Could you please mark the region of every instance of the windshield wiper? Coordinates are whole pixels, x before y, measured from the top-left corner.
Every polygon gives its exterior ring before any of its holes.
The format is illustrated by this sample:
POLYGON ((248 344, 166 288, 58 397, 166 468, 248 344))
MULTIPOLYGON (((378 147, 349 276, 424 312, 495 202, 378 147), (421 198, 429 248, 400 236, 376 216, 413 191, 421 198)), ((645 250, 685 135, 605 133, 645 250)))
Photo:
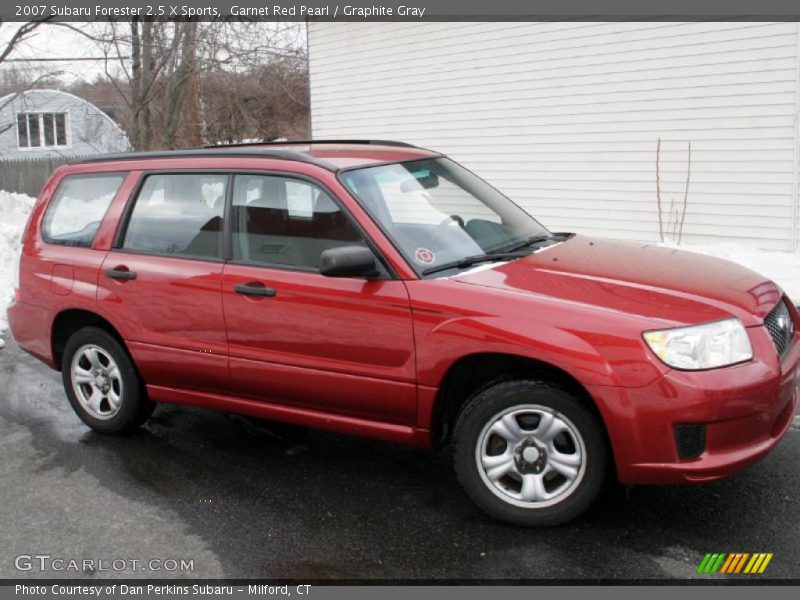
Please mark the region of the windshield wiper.
POLYGON ((455 268, 461 269, 484 262, 503 260, 510 260, 529 256, 532 252, 509 252, 485 254, 466 257, 462 259, 445 263, 423 270, 421 275, 427 275, 438 272, 455 268))
POLYGON ((503 248, 503 252, 514 252, 535 244, 547 241, 554 240, 558 240, 557 236, 553 235, 535 235, 537 236, 532 236, 521 242, 506 248, 503 248))

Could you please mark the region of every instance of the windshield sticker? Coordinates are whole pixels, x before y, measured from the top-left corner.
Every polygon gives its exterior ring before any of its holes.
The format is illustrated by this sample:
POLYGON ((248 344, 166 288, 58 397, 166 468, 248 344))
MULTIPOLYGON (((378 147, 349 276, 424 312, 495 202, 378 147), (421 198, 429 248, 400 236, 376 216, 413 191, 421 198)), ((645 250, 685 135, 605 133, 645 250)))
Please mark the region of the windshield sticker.
POLYGON ((417 262, 428 265, 434 263, 436 259, 434 252, 426 248, 418 248, 415 252, 415 258, 417 262))

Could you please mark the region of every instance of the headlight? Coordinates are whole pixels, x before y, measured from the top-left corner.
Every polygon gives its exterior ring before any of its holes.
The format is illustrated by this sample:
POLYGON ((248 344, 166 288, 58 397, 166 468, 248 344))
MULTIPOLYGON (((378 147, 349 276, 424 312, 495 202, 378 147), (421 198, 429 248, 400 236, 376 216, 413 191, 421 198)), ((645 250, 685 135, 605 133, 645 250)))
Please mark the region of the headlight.
POLYGON ((664 363, 676 369, 693 370, 713 369, 746 361, 752 359, 752 350, 746 330, 738 319, 732 318, 725 320, 694 326, 657 331, 644 332, 643 337, 650 348, 664 363))

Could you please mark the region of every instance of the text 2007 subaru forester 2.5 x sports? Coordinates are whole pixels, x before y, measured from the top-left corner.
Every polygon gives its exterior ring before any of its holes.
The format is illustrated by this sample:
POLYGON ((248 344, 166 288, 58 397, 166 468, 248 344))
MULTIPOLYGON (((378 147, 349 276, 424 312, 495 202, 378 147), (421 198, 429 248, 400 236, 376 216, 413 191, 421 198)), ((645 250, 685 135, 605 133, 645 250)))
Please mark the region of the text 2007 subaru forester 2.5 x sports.
POLYGON ((767 454, 788 428, 795 412, 799 312, 772 281, 732 263, 650 245, 551 232, 480 178, 438 153, 392 142, 310 142, 112 156, 59 168, 44 188, 25 232, 17 296, 9 311, 13 335, 24 349, 62 372, 67 395, 77 414, 93 429, 107 433, 125 432, 145 422, 157 402, 190 404, 426 447, 452 443, 457 476, 474 502, 496 518, 523 525, 556 524, 575 517, 591 503, 609 474, 625 484, 669 484, 711 481, 733 473, 767 454))

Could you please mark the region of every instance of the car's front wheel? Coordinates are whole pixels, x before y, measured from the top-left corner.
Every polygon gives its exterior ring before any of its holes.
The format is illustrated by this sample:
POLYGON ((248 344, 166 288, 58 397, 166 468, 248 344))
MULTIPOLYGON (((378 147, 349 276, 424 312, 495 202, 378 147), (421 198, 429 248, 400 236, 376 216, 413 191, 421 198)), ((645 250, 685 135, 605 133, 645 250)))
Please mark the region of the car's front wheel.
POLYGON ((62 359, 62 379, 71 405, 81 420, 94 430, 103 433, 122 433, 131 431, 146 421, 153 412, 155 404, 146 397, 140 379, 128 354, 116 338, 104 330, 96 327, 86 327, 73 334, 66 344, 62 359))
POLYGON ((458 477, 467 493, 478 506, 497 519, 518 525, 533 526, 550 526, 565 522, 581 514, 599 494, 605 478, 607 453, 603 431, 597 417, 576 398, 565 390, 546 382, 531 380, 501 381, 481 391, 468 401, 457 421, 454 433, 454 462, 458 477))

